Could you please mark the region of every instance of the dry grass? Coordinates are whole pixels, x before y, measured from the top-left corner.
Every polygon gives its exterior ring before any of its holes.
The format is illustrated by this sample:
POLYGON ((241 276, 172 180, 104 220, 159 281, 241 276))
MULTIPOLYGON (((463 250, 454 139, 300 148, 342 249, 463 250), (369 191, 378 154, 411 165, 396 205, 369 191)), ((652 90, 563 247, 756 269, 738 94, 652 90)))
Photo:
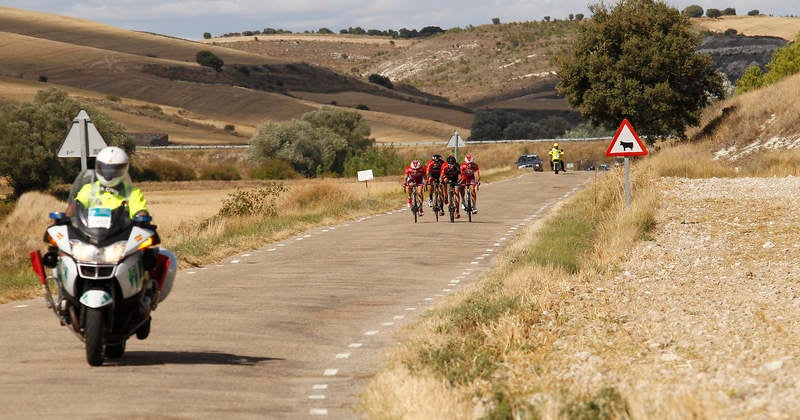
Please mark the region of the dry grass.
MULTIPOLYGON (((747 36, 775 36, 783 38, 789 41, 794 41, 800 31, 799 27, 800 23, 800 19, 796 17, 758 16, 724 16, 714 19, 704 17, 695 19, 691 19, 693 26, 701 30, 707 30, 722 33, 731 28, 736 29, 739 34, 747 36)), ((769 13, 769 10, 761 10, 762 13, 769 13)))

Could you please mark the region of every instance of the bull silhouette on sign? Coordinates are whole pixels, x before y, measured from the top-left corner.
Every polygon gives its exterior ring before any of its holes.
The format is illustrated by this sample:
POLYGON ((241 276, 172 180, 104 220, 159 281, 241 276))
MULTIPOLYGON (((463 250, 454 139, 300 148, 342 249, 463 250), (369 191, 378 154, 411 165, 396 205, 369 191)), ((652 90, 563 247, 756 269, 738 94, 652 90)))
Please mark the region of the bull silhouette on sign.
POLYGON ((619 142, 623 149, 623 151, 628 150, 628 149, 633 150, 634 143, 632 142, 625 142, 621 141, 619 142))

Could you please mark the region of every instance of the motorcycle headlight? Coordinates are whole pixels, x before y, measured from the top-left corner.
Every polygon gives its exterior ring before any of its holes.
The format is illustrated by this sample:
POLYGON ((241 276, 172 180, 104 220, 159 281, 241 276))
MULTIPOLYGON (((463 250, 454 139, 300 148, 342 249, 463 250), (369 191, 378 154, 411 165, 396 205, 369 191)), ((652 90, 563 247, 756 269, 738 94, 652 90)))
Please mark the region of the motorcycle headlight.
POLYGON ((126 241, 119 241, 106 247, 101 248, 79 241, 71 241, 72 256, 79 262, 86 263, 115 264, 123 258, 126 245, 126 241))

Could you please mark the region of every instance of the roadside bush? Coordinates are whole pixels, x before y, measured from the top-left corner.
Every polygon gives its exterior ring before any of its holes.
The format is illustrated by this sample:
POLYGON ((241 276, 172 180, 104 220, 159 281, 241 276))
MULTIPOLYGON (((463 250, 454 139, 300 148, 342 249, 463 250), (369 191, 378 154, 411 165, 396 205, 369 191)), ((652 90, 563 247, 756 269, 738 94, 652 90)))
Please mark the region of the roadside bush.
POLYGON ((794 41, 781 48, 777 49, 766 66, 768 72, 763 72, 759 66, 755 65, 748 68, 736 84, 736 94, 740 94, 766 86, 770 85, 796 73, 800 72, 800 34, 794 41))
POLYGON ((223 180, 228 181, 241 179, 241 175, 233 165, 228 165, 220 164, 202 168, 199 178, 203 180, 223 180))
POLYGON ((277 214, 277 201, 281 194, 287 190, 285 186, 277 183, 270 183, 265 186, 250 190, 237 189, 223 200, 222 205, 218 213, 219 217, 238 216, 252 216, 256 215, 269 216, 273 216, 277 214))
POLYGON ((113 94, 108 94, 107 96, 106 94, 106 99, 112 102, 121 102, 121 98, 117 95, 113 94))
POLYGON ((279 159, 265 159, 257 165, 251 167, 249 174, 250 178, 255 179, 290 179, 298 177, 298 174, 294 171, 293 166, 289 162, 279 159))
POLYGON ((147 173, 156 174, 157 180, 162 181, 189 181, 197 179, 197 176, 195 172, 191 167, 178 162, 164 159, 155 159, 153 160, 141 165, 142 174, 147 173))
POLYGON ((43 83, 47 83, 48 81, 48 77, 46 76, 41 75, 38 77, 38 81, 43 83))
POLYGON ((722 14, 722 12, 718 9, 714 8, 710 8, 706 10, 706 16, 710 18, 719 18, 722 14))
POLYGON ((344 175, 351 177, 357 176, 357 171, 371 169, 375 177, 398 174, 403 171, 405 164, 402 158, 394 147, 373 147, 350 157, 346 160, 344 175))
POLYGON ((747 15, 750 16, 758 16, 760 15, 760 11, 758 9, 755 9, 748 11, 747 15))

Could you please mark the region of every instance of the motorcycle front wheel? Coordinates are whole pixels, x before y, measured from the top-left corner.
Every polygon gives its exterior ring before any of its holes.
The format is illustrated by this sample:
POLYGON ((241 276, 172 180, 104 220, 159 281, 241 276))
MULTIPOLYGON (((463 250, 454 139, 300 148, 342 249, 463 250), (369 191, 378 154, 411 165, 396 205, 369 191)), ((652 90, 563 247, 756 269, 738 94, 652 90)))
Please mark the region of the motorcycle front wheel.
POLYGON ((92 366, 101 366, 103 363, 103 343, 104 339, 103 310, 95 308, 86 308, 85 317, 85 338, 86 356, 88 364, 92 366))

